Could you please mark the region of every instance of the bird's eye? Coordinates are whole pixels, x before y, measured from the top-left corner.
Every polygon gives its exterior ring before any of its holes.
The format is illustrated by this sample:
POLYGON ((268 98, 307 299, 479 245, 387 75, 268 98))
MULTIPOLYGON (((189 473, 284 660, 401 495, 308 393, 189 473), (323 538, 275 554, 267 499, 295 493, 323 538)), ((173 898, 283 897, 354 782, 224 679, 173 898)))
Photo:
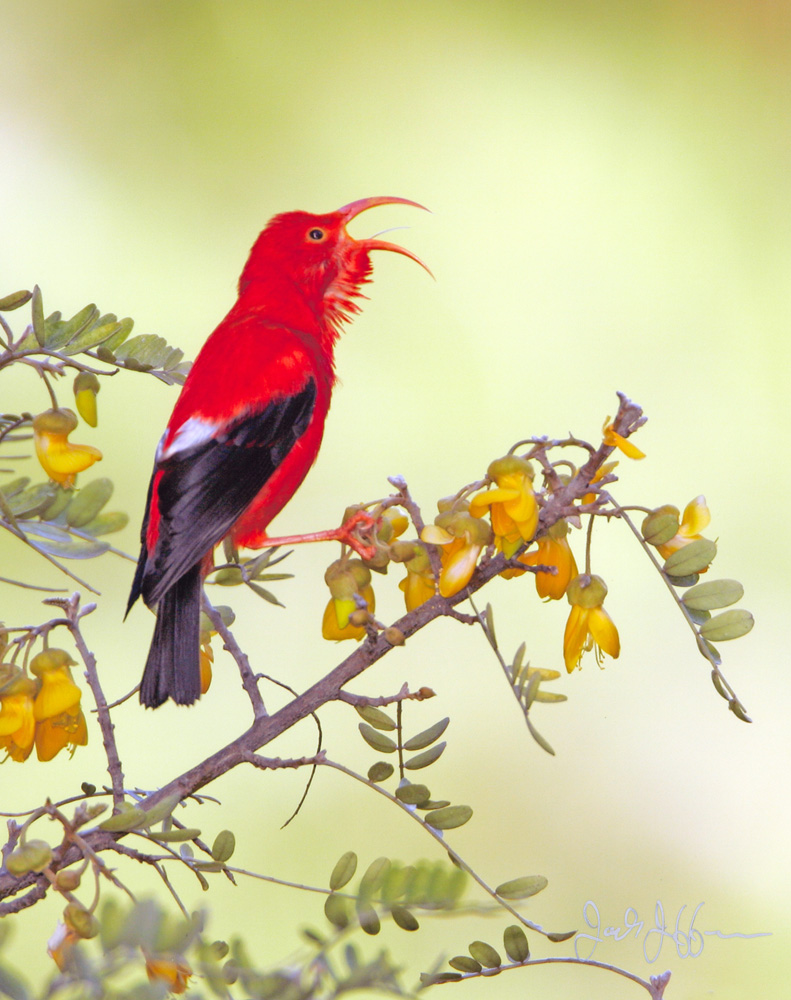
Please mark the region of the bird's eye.
POLYGON ((325 237, 325 231, 319 228, 312 228, 308 233, 308 238, 313 241, 322 241, 325 237))

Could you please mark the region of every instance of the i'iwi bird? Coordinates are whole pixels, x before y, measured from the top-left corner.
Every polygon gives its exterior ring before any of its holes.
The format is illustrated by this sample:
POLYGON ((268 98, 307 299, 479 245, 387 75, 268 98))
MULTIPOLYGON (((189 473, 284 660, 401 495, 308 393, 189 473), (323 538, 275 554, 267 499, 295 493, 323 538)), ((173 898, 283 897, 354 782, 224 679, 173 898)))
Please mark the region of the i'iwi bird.
POLYGON ((426 266, 409 250, 378 238, 354 239, 346 231, 347 224, 362 212, 380 205, 400 204, 423 208, 419 203, 397 197, 369 197, 324 215, 291 212, 275 216, 257 238, 240 278, 237 303, 209 337, 194 362, 157 449, 141 533, 141 551, 126 613, 140 596, 158 615, 140 689, 140 703, 153 709, 170 698, 178 704, 192 704, 200 695, 199 622, 203 576, 211 568, 214 548, 226 537, 239 548, 260 548, 268 544, 266 528, 299 487, 318 455, 335 380, 334 347, 342 325, 358 313, 362 286, 370 279, 372 250, 393 251, 426 266))

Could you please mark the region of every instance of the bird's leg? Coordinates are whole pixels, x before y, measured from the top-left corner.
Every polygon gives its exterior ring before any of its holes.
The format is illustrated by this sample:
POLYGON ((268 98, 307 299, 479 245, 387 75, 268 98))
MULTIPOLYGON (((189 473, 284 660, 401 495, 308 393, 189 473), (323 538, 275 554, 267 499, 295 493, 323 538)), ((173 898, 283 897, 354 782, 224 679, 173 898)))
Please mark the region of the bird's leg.
POLYGON ((303 534, 266 539, 266 546, 270 547, 330 540, 336 540, 348 545, 363 559, 372 559, 376 552, 376 547, 374 543, 374 536, 380 520, 363 510, 358 510, 339 528, 303 534))

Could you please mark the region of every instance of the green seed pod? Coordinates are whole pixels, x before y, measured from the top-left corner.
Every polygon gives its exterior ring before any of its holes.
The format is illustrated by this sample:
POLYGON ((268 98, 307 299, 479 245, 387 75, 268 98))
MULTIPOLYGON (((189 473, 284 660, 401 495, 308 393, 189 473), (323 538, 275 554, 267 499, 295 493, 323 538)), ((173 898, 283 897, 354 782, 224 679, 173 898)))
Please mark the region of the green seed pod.
POLYGON ((80 887, 81 878, 80 874, 77 870, 71 869, 58 872, 55 878, 55 883, 57 888, 66 891, 73 891, 80 887))

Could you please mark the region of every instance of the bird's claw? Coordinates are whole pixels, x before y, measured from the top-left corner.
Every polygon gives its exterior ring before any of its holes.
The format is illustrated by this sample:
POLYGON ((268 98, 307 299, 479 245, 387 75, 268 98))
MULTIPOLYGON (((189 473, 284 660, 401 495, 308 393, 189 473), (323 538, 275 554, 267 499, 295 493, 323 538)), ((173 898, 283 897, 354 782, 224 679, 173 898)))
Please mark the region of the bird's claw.
POLYGON ((381 518, 376 518, 364 510, 357 510, 338 530, 337 537, 339 541, 348 545, 364 560, 369 560, 373 558, 377 550, 375 542, 375 536, 381 522, 381 518))

